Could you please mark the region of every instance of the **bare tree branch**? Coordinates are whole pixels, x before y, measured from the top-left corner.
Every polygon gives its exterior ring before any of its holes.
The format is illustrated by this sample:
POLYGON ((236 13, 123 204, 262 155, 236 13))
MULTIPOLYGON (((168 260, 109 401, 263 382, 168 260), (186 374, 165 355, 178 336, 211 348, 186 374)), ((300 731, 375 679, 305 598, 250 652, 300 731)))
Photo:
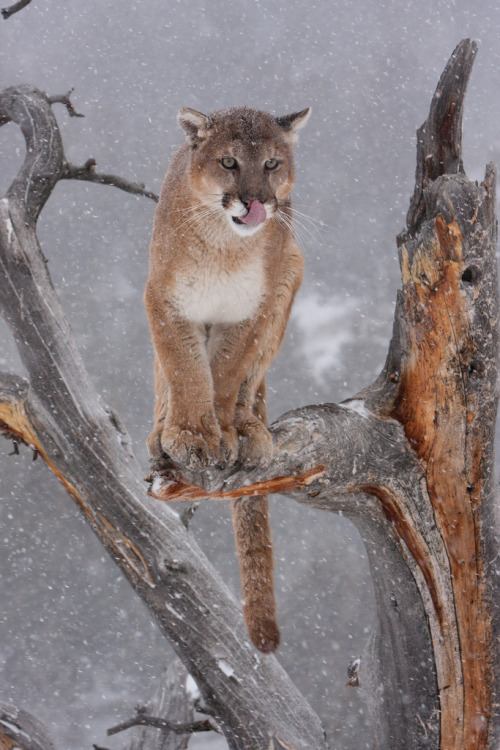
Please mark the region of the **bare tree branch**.
POLYGON ((27 214, 30 220, 36 222, 42 209, 55 186, 60 179, 74 178, 112 185, 128 192, 149 197, 155 200, 155 194, 145 190, 143 186, 113 175, 98 175, 94 172, 95 160, 90 160, 80 169, 72 167, 66 160, 60 132, 47 95, 32 86, 23 85, 0 90, 0 125, 12 121, 20 126, 26 141, 27 150, 23 166, 7 191, 6 197, 14 208, 18 204, 27 214))
MULTIPOLYGON (((194 722, 195 704, 199 696, 199 691, 180 660, 176 659, 171 662, 163 675, 152 697, 145 706, 145 713, 162 719, 167 719, 170 723, 190 725, 194 722)), ((187 750, 191 734, 185 734, 163 733, 151 728, 144 726, 133 731, 130 743, 126 746, 126 750, 187 750)), ((214 730, 216 727, 212 719, 214 730)))
POLYGON ((157 202, 159 198, 157 194, 151 191, 146 190, 143 183, 132 183, 118 176, 106 174, 98 174, 94 169, 97 163, 95 159, 91 158, 81 167, 76 167, 68 163, 60 179, 73 179, 82 180, 99 184, 114 186, 126 192, 147 197, 157 202))
POLYGON ((19 0, 11 6, 1 9, 1 14, 6 21, 9 17, 18 12, 31 3, 32 0, 19 0))
MULTIPOLYGON (((78 167, 66 162, 63 171, 60 176, 60 179, 76 179, 100 184, 113 186, 132 194, 146 197, 158 202, 159 197, 156 193, 146 190, 144 183, 135 183, 115 175, 96 173, 95 168, 97 163, 95 159, 89 158, 82 167, 78 167)), ((71 117, 85 117, 82 113, 77 112, 74 108, 70 98, 73 88, 64 94, 47 97, 50 104, 61 103, 65 105, 71 117)))
POLYGON ((85 117, 82 113, 77 112, 74 108, 70 99, 70 97, 74 90, 72 87, 69 91, 64 94, 51 96, 47 98, 50 104, 61 103, 65 105, 70 116, 73 117, 85 117))
POLYGON ((209 720, 204 720, 181 724, 171 722, 163 718, 151 716, 146 713, 144 709, 138 709, 136 715, 130 719, 124 721, 107 730, 107 735, 111 736, 133 727, 144 726, 156 728, 165 733, 173 733, 179 735, 199 733, 200 732, 215 731, 209 720))

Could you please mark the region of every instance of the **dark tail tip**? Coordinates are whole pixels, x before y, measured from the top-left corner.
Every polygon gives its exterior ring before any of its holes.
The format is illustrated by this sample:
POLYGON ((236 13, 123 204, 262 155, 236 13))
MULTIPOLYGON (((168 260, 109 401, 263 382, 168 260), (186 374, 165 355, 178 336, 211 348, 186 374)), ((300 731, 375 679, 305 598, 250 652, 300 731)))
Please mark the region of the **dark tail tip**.
POLYGON ((264 615, 256 616, 245 608, 244 613, 246 623, 250 638, 255 647, 261 652, 265 654, 273 653, 278 647, 280 643, 280 631, 275 617, 268 615, 264 615))

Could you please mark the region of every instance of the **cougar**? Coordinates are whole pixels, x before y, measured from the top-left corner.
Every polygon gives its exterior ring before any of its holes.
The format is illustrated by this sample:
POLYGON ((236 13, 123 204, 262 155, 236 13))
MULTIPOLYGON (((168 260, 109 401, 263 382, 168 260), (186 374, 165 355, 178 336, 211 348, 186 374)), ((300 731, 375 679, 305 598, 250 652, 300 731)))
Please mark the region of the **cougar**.
MULTIPOLYGON (((303 260, 295 240, 290 195, 294 181, 293 142, 310 115, 310 109, 279 117, 245 107, 234 107, 206 115, 189 108, 181 108, 177 119, 187 139, 174 155, 163 184, 153 226, 145 300, 155 352, 155 424, 147 442, 153 466, 166 455, 175 462, 198 472, 212 465, 227 465, 238 461, 247 466, 265 466, 272 458, 273 444, 266 422, 265 373, 281 344, 296 292, 302 282, 303 260)), ((232 511, 244 601, 243 610, 251 641, 263 653, 273 652, 280 642, 272 577, 273 563, 267 495, 233 500, 232 511)))

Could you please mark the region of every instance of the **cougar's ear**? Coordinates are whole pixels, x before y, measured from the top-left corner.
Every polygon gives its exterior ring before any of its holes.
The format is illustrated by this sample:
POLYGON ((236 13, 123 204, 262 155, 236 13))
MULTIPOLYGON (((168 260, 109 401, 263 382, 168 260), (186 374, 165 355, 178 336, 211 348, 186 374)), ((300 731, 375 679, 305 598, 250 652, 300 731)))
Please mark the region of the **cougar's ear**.
POLYGON ((188 140, 191 144, 206 137, 211 126, 211 122, 209 117, 191 108, 180 108, 177 118, 178 123, 185 132, 188 140))
POLYGON ((285 131, 292 141, 296 140, 298 131, 304 126, 309 118, 312 109, 309 107, 301 111, 276 118, 276 123, 285 131))

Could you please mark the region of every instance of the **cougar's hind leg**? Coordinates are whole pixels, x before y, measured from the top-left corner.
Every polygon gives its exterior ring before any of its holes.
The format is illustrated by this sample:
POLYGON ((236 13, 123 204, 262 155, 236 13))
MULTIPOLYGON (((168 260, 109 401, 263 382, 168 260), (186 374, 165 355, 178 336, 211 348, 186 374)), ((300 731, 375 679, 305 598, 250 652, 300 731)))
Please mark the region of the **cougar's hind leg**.
POLYGON ((267 427, 268 423, 267 417, 266 400, 266 389, 265 378, 263 378, 256 391, 253 403, 252 410, 255 416, 261 421, 263 425, 267 427))
MULTIPOLYGON (((269 509, 267 496, 257 496, 249 498, 238 498, 232 502, 232 516, 239 562, 241 584, 243 595, 243 612, 248 631, 253 644, 263 653, 270 653, 276 650, 280 641, 280 634, 277 622, 273 578, 273 554, 271 532, 269 521, 269 509)), ((253 409, 255 416, 266 426, 267 420, 265 402, 265 381, 263 380, 257 391, 253 409)))
POLYGON ((258 367, 253 367, 240 387, 235 412, 235 425, 240 437, 239 456, 241 463, 252 466, 266 466, 272 458, 273 449, 272 440, 267 428, 267 420, 265 398, 265 380, 258 371, 258 367))
POLYGON ((168 386, 159 361, 158 357, 155 356, 154 364, 155 380, 155 397, 154 420, 154 426, 146 442, 150 458, 152 462, 160 460, 164 455, 161 446, 161 436, 167 411, 168 403, 168 386))

